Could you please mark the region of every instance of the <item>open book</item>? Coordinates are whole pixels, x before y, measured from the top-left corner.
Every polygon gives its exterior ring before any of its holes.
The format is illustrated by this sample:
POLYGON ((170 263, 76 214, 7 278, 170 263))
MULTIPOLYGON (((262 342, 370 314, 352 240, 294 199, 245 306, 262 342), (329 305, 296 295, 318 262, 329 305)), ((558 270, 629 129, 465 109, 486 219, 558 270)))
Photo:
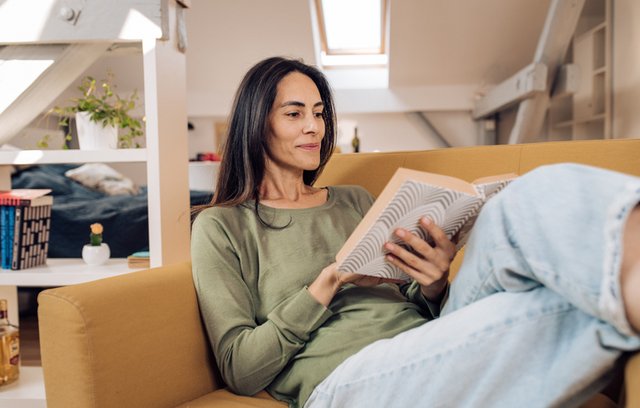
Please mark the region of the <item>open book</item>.
POLYGON ((424 216, 430 219, 444 231, 450 240, 458 233, 457 250, 463 246, 483 204, 491 197, 496 194, 518 175, 512 173, 493 176, 478 179, 470 183, 454 177, 419 171, 400 168, 396 172, 357 227, 336 256, 339 271, 348 272, 406 281, 410 280, 409 276, 385 260, 386 253, 383 248, 384 242, 392 242, 399 245, 405 246, 393 233, 396 228, 401 227, 420 236, 433 246, 433 241, 419 225, 419 219, 424 216))

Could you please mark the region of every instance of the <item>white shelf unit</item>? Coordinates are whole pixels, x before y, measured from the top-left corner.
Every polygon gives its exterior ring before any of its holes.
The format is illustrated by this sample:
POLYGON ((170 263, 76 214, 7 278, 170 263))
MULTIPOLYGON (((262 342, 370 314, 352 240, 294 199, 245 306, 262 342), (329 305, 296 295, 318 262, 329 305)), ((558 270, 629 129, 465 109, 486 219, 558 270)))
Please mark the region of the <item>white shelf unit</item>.
MULTIPOLYGON (((34 46, 60 44, 68 48, 43 75, 44 80, 39 80, 8 108, 14 114, 4 122, 15 127, 38 105, 41 109, 62 91, 82 69, 90 64, 113 43, 126 46, 136 43, 143 63, 146 148, 102 151, 54 150, 0 151, 0 182, 8 182, 10 165, 105 162, 146 162, 149 221, 150 264, 154 266, 189 260, 189 208, 186 91, 186 58, 178 40, 184 28, 183 13, 177 9, 187 7, 190 1, 162 0, 127 0, 116 2, 75 2, 62 4, 56 0, 38 0, 34 4, 20 0, 4 0, 4 7, 8 12, 0 15, 0 46, 34 46), (59 17, 65 9, 72 9, 77 18, 70 20, 59 17), (21 21, 21 29, 17 31, 11 21, 21 21)), ((18 271, 0 270, 0 297, 9 300, 10 319, 18 324, 17 286, 47 287, 75 284, 131 272, 124 259, 112 259, 102 266, 88 266, 80 259, 49 259, 46 266, 18 271)), ((22 367, 20 379, 16 383, 0 389, 0 406, 25 407, 46 407, 42 369, 37 367, 22 367)))
POLYGON ((43 377, 43 372, 41 367, 26 367, 22 366, 20 369, 20 376, 14 383, 4 386, 0 390, 0 407, 23 408, 47 408, 43 377))
POLYGON ((51 150, 30 150, 0 151, 0 165, 18 165, 41 164, 68 163, 120 162, 146 162, 147 158, 147 149, 142 148, 138 149, 117 149, 109 151, 51 150))
MULTIPOLYGON (((21 286, 40 287, 49 287, 75 284, 135 271, 128 268, 125 259, 112 259, 106 265, 98 266, 87 266, 81 258, 73 259, 48 259, 45 266, 16 271, 0 270, 0 297, 6 298, 9 302, 9 316, 11 321, 19 324, 17 296, 17 287, 21 286)), ((105 163, 128 162, 147 162, 147 149, 117 149, 110 151, 83 151, 71 150, 20 150, 0 151, 0 176, 7 179, 0 180, 0 184, 10 185, 10 166, 15 165, 30 165, 64 163, 86 163, 101 162, 105 163)))
POLYGON ((108 260, 105 264, 97 266, 89 266, 82 261, 84 260, 77 258, 54 258, 48 260, 46 265, 31 268, 17 271, 4 269, 0 269, 0 285, 30 287, 51 287, 72 285, 115 276, 138 271, 145 268, 129 268, 127 264, 127 260, 123 258, 113 258, 108 260))
POLYGON ((548 140, 575 140, 611 138, 611 41, 612 21, 611 0, 586 0, 575 34, 566 57, 565 63, 572 63, 578 65, 580 73, 579 87, 575 93, 552 98, 548 114, 548 140))
POLYGON ((124 55, 140 59, 142 63, 142 79, 144 83, 145 149, 126 149, 111 151, 81 151, 76 150, 0 152, 0 182, 9 178, 7 165, 28 164, 107 162, 146 162, 149 220, 149 245, 152 267, 188 260, 190 227, 189 206, 186 94, 186 51, 180 47, 185 22, 183 9, 189 7, 189 1, 167 0, 126 0, 118 2, 80 2, 60 4, 58 0, 37 0, 38 8, 19 0, 5 0, 7 12, 0 15, 0 46, 18 59, 36 56, 46 52, 52 63, 39 77, 0 114, 3 129, 14 129, 20 124, 24 127, 50 104, 89 67, 102 56, 124 55), (30 22, 17 31, 9 22, 30 22), (59 17, 70 12, 77 18, 70 20, 59 17), (51 44, 56 44, 55 50, 51 50, 51 44))

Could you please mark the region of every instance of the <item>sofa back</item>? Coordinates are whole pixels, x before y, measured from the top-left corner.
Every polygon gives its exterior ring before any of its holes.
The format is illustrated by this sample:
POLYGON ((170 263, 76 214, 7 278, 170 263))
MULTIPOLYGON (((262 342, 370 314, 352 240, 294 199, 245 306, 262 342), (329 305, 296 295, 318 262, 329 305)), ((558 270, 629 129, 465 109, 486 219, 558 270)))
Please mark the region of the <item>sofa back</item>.
POLYGON ((563 162, 574 162, 593 165, 640 176, 640 139, 618 139, 608 140, 553 142, 530 144, 468 147, 406 152, 339 154, 333 156, 316 184, 320 185, 354 184, 361 185, 373 194, 377 196, 398 167, 402 167, 454 176, 469 181, 481 177, 504 173, 523 174, 541 165, 563 162))
MULTIPOLYGON (((380 193, 397 168, 401 167, 453 176, 468 181, 483 177, 504 173, 515 173, 521 175, 541 165, 563 162, 574 162, 596 166, 640 176, 640 139, 618 139, 610 140, 551 142, 531 144, 482 146, 440 149, 423 151, 337 154, 333 156, 315 185, 361 185, 376 197, 380 193)), ((455 277, 464 257, 464 248, 456 256, 451 265, 450 280, 455 277)))

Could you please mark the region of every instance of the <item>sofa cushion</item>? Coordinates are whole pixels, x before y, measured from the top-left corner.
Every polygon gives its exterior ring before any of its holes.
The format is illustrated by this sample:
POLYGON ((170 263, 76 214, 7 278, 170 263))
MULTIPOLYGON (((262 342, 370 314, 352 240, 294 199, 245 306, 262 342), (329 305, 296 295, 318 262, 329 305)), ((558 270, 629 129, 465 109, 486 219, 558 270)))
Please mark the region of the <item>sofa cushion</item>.
POLYGON ((204 396, 183 404, 176 408, 204 408, 208 407, 223 408, 247 408, 251 407, 270 408, 280 408, 287 407, 287 404, 276 400, 265 391, 262 391, 252 397, 241 396, 234 394, 225 388, 217 390, 204 396))

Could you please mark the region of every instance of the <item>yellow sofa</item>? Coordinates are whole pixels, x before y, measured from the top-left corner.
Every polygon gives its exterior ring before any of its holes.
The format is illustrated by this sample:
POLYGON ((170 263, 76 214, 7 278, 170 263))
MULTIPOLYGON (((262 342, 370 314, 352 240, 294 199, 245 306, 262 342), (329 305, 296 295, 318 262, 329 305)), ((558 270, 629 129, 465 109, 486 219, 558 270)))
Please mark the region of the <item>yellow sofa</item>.
MULTIPOLYGON (((284 407, 263 391, 255 397, 239 397, 225 390, 214 363, 200 318, 189 263, 161 267, 78 285, 44 290, 38 297, 41 350, 48 407, 80 408, 115 407, 284 407)), ((523 145, 489 146, 414 152, 335 155, 317 184, 361 184, 376 195, 398 166, 406 167, 453 175, 469 180, 482 176, 507 172, 524 173, 542 164, 569 161, 591 164, 640 176, 640 140, 616 140, 610 141, 560 142, 523 145)), ((636 353, 625 366, 626 407, 640 407, 640 353, 636 353)), ((616 406, 604 397, 599 396, 587 406, 616 406)))

